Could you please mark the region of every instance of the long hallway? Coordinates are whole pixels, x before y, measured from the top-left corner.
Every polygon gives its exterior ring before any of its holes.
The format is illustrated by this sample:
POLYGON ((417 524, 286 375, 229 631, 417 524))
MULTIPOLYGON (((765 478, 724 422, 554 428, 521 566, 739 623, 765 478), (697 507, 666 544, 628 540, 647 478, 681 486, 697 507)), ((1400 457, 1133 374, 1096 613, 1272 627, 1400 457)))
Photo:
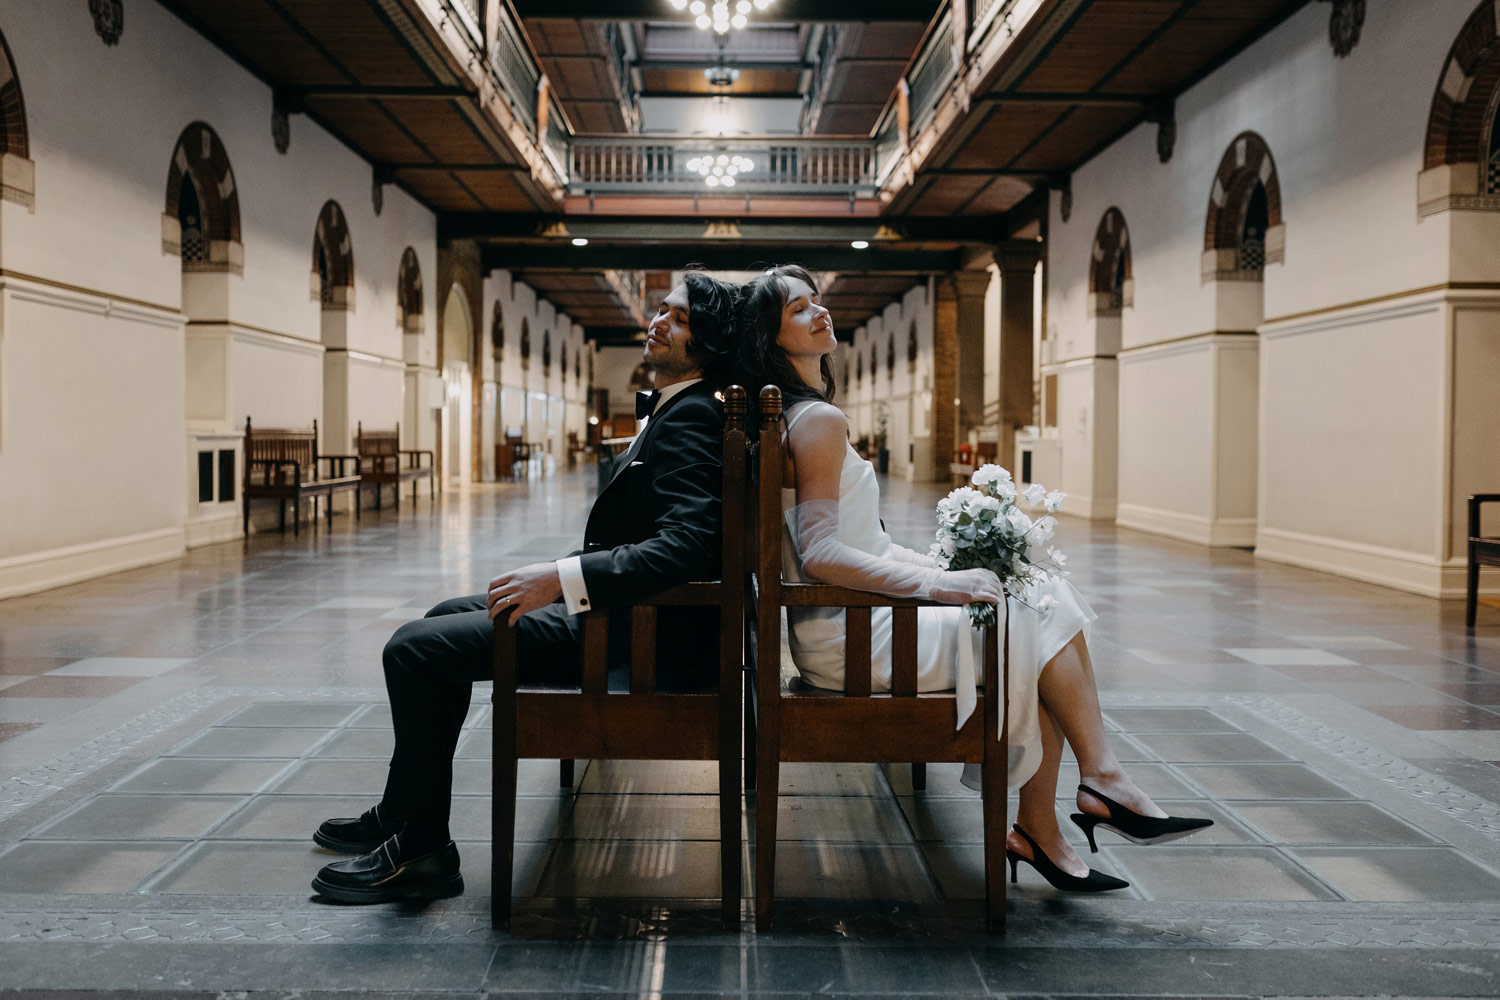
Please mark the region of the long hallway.
MULTIPOLYGON (((1494 625, 1466 635, 1457 609, 1422 598, 1072 518, 1059 531, 1077 584, 1100 615, 1090 640, 1114 745, 1136 779, 1170 811, 1214 817, 1210 834, 1165 847, 1135 848, 1110 835, 1093 863, 1134 883, 1115 899, 1064 898, 1024 868, 1003 940, 980 933, 979 797, 956 783, 955 766, 932 765, 926 792, 913 792, 905 767, 794 765, 784 769, 778 881, 783 929, 762 935, 719 932, 713 765, 588 763, 570 791, 557 791, 555 763, 524 763, 517 846, 518 927, 511 936, 490 936, 488 688, 479 686, 458 758, 454 825, 469 890, 428 908, 344 908, 316 901, 307 881, 331 857, 307 839, 319 819, 363 810, 379 795, 392 742, 378 654, 395 627, 444 597, 478 590, 498 570, 570 549, 593 493, 592 468, 536 480, 480 487, 326 529, 198 549, 178 560, 0 604, 0 962, 7 988, 164 990, 516 991, 538 995, 779 994, 1098 994, 1320 995, 1371 991, 1428 996, 1492 996, 1500 987, 1500 635, 1494 625)), ((924 548, 936 486, 887 482, 886 522, 900 542, 924 548)), ((1077 771, 1065 764, 1059 809, 1067 814, 1077 771)))

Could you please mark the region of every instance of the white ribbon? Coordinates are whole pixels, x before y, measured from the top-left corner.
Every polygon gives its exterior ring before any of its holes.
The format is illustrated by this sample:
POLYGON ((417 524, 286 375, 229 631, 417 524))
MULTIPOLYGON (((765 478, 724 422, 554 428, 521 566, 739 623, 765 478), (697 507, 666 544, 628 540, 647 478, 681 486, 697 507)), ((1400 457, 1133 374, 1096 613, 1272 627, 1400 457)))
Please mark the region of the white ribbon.
POLYGON ((961 729, 972 715, 977 705, 977 659, 976 647, 983 641, 983 633, 974 627, 966 609, 962 609, 964 617, 963 628, 958 640, 958 659, 955 679, 956 729, 961 729))

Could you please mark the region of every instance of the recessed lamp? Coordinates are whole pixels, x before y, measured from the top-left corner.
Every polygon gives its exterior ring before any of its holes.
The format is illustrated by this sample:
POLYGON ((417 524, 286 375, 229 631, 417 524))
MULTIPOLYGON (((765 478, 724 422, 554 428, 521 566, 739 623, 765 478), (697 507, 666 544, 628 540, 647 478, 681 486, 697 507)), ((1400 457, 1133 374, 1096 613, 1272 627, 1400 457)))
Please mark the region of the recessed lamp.
POLYGON ((588 238, 576 237, 571 240, 572 246, 579 247, 587 246, 589 242, 588 238))
POLYGON ((869 248, 869 242, 865 240, 853 240, 850 245, 853 249, 862 250, 869 248))

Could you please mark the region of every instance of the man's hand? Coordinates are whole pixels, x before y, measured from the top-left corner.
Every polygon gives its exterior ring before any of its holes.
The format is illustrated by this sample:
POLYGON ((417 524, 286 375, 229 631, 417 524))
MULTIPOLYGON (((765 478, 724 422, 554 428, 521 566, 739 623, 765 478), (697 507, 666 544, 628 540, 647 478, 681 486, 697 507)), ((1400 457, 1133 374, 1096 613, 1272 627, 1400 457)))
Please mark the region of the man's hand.
POLYGON ((508 624, 513 627, 522 615, 535 611, 557 600, 563 594, 555 562, 542 562, 528 565, 498 576, 490 581, 487 594, 487 605, 490 619, 494 620, 501 612, 509 612, 508 624))

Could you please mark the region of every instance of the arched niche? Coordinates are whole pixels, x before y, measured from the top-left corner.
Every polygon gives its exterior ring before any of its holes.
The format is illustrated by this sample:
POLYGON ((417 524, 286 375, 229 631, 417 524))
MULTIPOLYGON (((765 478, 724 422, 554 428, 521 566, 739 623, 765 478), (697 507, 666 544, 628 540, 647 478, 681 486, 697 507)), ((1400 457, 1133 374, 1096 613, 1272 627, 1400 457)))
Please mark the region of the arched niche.
POLYGON ((652 391, 654 387, 654 372, 647 364, 641 363, 632 371, 629 382, 629 388, 633 391, 652 391))
POLYGON ((354 307, 354 262, 351 237, 348 228, 345 214, 337 202, 330 200, 323 205, 316 222, 312 256, 311 287, 313 298, 320 301, 324 311, 352 311, 354 307))
POLYGON ((1496 122, 1500 101, 1500 7, 1495 0, 1483 0, 1464 24, 1449 51, 1438 76, 1428 118, 1423 155, 1423 168, 1418 181, 1419 215, 1423 217, 1451 209, 1500 211, 1500 171, 1496 167, 1500 143, 1496 122))
POLYGON ((1100 317, 1120 316, 1124 307, 1133 305, 1133 282, 1132 259, 1129 231, 1122 212, 1116 207, 1111 207, 1104 214, 1097 228, 1092 246, 1089 276, 1089 312, 1091 316, 1100 317))
POLYGON ((418 335, 422 333, 424 302, 420 265, 415 250, 408 246, 403 252, 398 269, 397 286, 397 323, 405 334, 418 335))
POLYGON ((1211 190, 1205 224, 1203 275, 1205 281, 1223 280, 1262 281, 1265 266, 1284 262, 1285 237, 1278 175, 1273 157, 1265 141, 1255 132, 1243 132, 1232 141, 1222 158, 1211 190))
POLYGON ((223 144, 210 126, 198 120, 188 125, 180 135, 173 152, 169 168, 162 221, 162 246, 164 252, 182 257, 183 271, 242 273, 243 251, 238 193, 232 168, 223 144))
POLYGON ((10 50, 4 36, 0 33, 0 198, 22 205, 29 209, 34 209, 34 166, 29 156, 29 133, 21 84, 10 50))

